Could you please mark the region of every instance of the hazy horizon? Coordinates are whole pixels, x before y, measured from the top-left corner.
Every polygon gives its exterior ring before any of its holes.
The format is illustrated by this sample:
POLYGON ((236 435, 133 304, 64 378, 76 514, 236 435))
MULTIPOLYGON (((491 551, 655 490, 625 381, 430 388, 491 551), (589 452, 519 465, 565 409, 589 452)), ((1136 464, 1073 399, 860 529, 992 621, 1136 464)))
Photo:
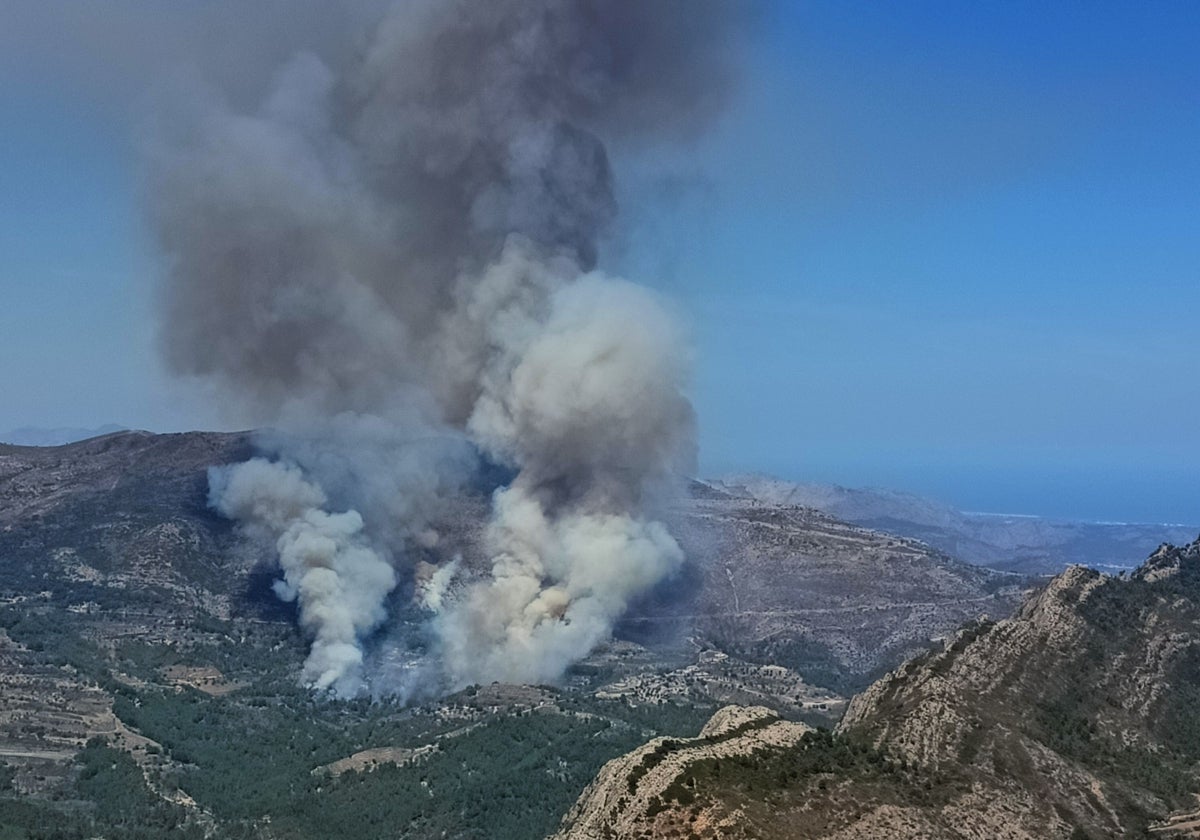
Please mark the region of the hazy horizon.
MULTIPOLYGON (((710 480, 746 474, 759 474, 790 482, 836 485, 852 489, 885 490, 914 495, 953 507, 964 513, 1045 518, 1085 522, 1178 525, 1200 525, 1200 518, 1190 515, 1185 504, 1174 508, 1180 517, 1163 516, 1154 504, 1128 507, 1113 502, 1110 482, 1135 483, 1145 492, 1151 482, 1162 483, 1163 473, 1138 476, 1134 467, 1131 472, 1105 471, 1098 474, 1074 470, 1024 475, 1010 468, 989 473, 978 468, 944 469, 940 474, 895 468, 887 474, 867 463, 857 469, 838 462, 822 467, 712 465, 711 469, 699 469, 695 478, 710 480)), ((0 431, 0 442, 22 445, 55 445, 121 429, 165 433, 195 431, 232 431, 236 429, 152 428, 108 423, 85 427, 24 427, 0 431), (46 436, 55 433, 53 442, 46 436)), ((1191 491, 1192 476, 1185 468, 1167 476, 1185 500, 1191 491)))

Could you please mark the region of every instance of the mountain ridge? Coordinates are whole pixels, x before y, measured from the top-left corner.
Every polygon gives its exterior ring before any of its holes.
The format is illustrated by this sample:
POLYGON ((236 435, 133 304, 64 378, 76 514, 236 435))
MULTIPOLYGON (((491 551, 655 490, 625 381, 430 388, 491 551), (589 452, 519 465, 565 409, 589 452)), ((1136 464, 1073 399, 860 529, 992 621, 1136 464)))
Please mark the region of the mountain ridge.
POLYGON ((918 539, 967 562, 1025 574, 1055 574, 1073 563, 1104 569, 1128 569, 1162 542, 1186 542, 1200 530, 1200 526, 1160 523, 1088 522, 1020 514, 967 512, 917 494, 881 488, 849 488, 834 484, 791 482, 759 474, 743 474, 715 480, 711 484, 722 491, 776 503, 808 506, 861 526, 918 539))

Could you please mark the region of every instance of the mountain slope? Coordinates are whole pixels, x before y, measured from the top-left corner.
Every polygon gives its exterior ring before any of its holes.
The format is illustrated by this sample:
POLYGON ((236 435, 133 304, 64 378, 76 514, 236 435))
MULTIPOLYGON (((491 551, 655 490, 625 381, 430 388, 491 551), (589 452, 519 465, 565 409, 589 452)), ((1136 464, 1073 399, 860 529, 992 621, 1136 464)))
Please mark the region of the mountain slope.
POLYGON ((636 629, 681 623, 727 652, 747 659, 792 667, 820 683, 846 692, 861 688, 875 676, 969 620, 985 615, 1002 618, 1014 609, 1023 590, 1021 579, 965 564, 917 542, 850 525, 808 508, 717 494, 694 493, 669 522, 689 558, 695 593, 681 604, 654 602, 634 607, 624 625, 636 629))
MULTIPOLYGON (((1130 577, 1109 577, 1081 567, 1070 568, 1029 600, 1011 620, 972 624, 939 651, 911 660, 855 698, 829 744, 820 747, 811 740, 787 748, 749 750, 732 766, 684 766, 676 777, 690 781, 685 795, 667 798, 655 819, 675 825, 726 826, 721 837, 790 838, 1112 838, 1142 836, 1173 812, 1194 811, 1200 769, 1200 543, 1181 548, 1164 546, 1130 577)), ((1195 815, 1153 828, 1156 836, 1183 836, 1195 815)), ((684 836, 719 836, 704 829, 684 836)))
POLYGON ((1195 703, 1200 687, 1200 543, 1184 549, 1162 548, 1127 581, 1075 567, 1060 575, 1010 621, 966 630, 947 650, 895 672, 854 700, 840 727, 843 732, 868 739, 926 767, 962 774, 976 785, 1002 792, 1004 801, 1021 806, 1019 824, 1029 836, 1131 837, 1171 811, 1189 805, 1200 785, 1196 775, 1200 760, 1200 707, 1195 703))
MULTIPOLYGON (((11 826, 81 825, 74 836, 151 839, 171 825, 186 825, 192 836, 311 840, 390 835, 437 838, 452 833, 515 840, 546 834, 604 762, 657 735, 678 738, 695 731, 719 704, 761 705, 807 720, 833 722, 845 705, 840 693, 983 612, 1004 616, 1016 600, 1015 578, 965 565, 917 543, 852 526, 805 508, 739 499, 698 484, 665 515, 688 555, 683 573, 631 609, 615 640, 572 669, 559 687, 490 686, 439 699, 423 684, 424 615, 410 604, 411 587, 399 587, 388 604, 390 621, 366 643, 368 659, 380 667, 379 702, 323 698, 297 685, 307 645, 293 613, 270 592, 276 572, 270 548, 252 544, 207 507, 207 468, 254 454, 251 434, 154 434, 126 432, 56 448, 0 447, 0 837, 11 826), (408 757, 328 777, 320 768, 362 762, 364 756, 408 757), (421 706, 391 700, 415 684, 421 706), (530 778, 539 779, 538 797, 526 796, 530 778)), ((419 558, 432 565, 461 552, 463 575, 480 574, 488 563, 482 544, 490 486, 445 501, 436 526, 443 538, 419 558)))
POLYGON ((56 600, 161 607, 169 603, 194 605, 206 612, 228 614, 246 582, 244 560, 232 528, 206 507, 208 465, 246 458, 251 449, 247 434, 195 433, 157 436, 146 432, 121 432, 59 447, 20 447, 0 445, 0 559, 5 577, 3 589, 12 594, 49 591, 56 600))

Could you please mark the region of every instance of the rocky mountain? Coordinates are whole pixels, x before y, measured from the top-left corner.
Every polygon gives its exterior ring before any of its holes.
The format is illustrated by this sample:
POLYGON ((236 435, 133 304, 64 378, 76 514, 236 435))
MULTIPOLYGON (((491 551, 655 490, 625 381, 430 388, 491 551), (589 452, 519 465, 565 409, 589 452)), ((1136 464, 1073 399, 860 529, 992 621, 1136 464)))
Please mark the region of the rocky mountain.
POLYGON ((691 772, 698 765, 753 755, 766 750, 794 749, 813 728, 801 723, 781 720, 772 710, 762 707, 727 706, 716 712, 695 738, 658 738, 606 764, 565 818, 566 828, 558 837, 562 840, 611 840, 628 837, 662 837, 712 834, 718 837, 736 826, 726 816, 710 822, 706 814, 697 819, 681 814, 666 804, 689 796, 695 786, 691 772))
POLYGON ((1200 779, 1200 543, 1180 548, 1164 545, 1131 575, 1111 576, 1073 566, 1032 597, 1010 619, 975 623, 961 631, 941 649, 911 660, 855 697, 835 733, 806 733, 787 745, 746 743, 738 754, 680 756, 665 779, 656 779, 657 798, 620 797, 620 784, 635 772, 638 762, 610 763, 566 819, 560 838, 610 838, 606 826, 653 826, 648 836, 777 838, 1093 838, 1197 836, 1196 793, 1200 779), (602 812, 599 803, 615 803, 600 824, 587 816, 602 812))
POLYGON ((1182 543, 1192 539, 1200 526, 1134 523, 1065 521, 1025 515, 966 513, 939 502, 908 493, 877 488, 855 489, 828 484, 790 482, 759 475, 744 475, 713 481, 713 485, 729 493, 773 503, 812 507, 844 521, 885 532, 911 537, 967 562, 1028 574, 1055 574, 1073 563, 1107 571, 1127 569, 1163 542, 1182 543))
MULTIPOLYGON (((121 432, 56 448, 0 446, 0 836, 158 838, 167 827, 200 837, 305 838, 380 836, 388 825, 413 837, 455 836, 521 839, 546 835, 604 763, 652 737, 683 738, 726 703, 768 707, 784 717, 830 726, 841 716, 849 692, 980 614, 1004 617, 1020 599, 1020 579, 963 564, 913 541, 849 525, 810 509, 735 496, 698 484, 666 514, 688 557, 684 572, 630 610, 615 639, 571 670, 558 687, 484 686, 449 697, 400 702, 383 679, 375 702, 320 697, 297 685, 307 646, 290 607, 272 594, 273 559, 207 507, 207 467, 244 459, 256 451, 253 434, 121 432), (539 797, 526 796, 530 773, 540 778, 539 797)), ((436 526, 444 538, 420 560, 434 565, 461 553, 467 574, 487 563, 479 543, 490 487, 485 485, 448 502, 436 526)), ((388 606, 393 620, 366 644, 381 673, 421 660, 422 618, 402 585, 388 606)))

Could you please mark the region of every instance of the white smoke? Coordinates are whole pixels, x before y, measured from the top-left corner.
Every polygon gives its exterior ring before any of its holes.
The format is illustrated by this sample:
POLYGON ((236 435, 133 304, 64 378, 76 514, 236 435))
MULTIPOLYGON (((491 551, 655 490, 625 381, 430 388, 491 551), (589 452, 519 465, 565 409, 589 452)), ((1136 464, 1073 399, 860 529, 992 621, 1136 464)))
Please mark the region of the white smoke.
POLYGON ((283 577, 274 587, 281 600, 298 603, 300 623, 313 642, 301 676, 304 683, 320 690, 331 689, 343 697, 355 694, 361 686, 362 651, 359 640, 385 620, 384 601, 398 581, 393 567, 367 544, 363 531, 363 521, 358 512, 330 513, 322 509, 328 501, 320 488, 305 480, 297 467, 256 458, 243 463, 209 470, 210 502, 221 514, 242 522, 248 528, 274 538, 283 577))
POLYGON ((452 686, 499 681, 543 683, 557 679, 570 664, 582 658, 610 634, 614 621, 621 615, 631 597, 645 591, 677 568, 683 559, 683 553, 662 524, 626 515, 570 513, 550 518, 540 502, 516 487, 498 491, 491 537, 498 554, 494 557, 491 579, 474 587, 436 623, 443 646, 444 663, 452 686))
MULTIPOLYGON (((551 681, 605 638, 631 598, 657 584, 682 563, 682 552, 662 524, 640 517, 647 496, 688 463, 693 413, 682 391, 688 367, 678 327, 652 294, 637 286, 591 273, 559 286, 535 307, 503 306, 489 315, 490 338, 497 348, 467 428, 491 456, 520 468, 513 485, 497 492, 487 541, 493 554, 491 579, 474 587, 437 622, 447 670, 453 685, 494 681, 551 681)), ((510 276, 542 272, 540 265, 514 254, 513 244, 478 291, 494 301, 493 288, 527 288, 510 276)))
POLYGON ((461 562, 461 556, 456 556, 453 560, 440 566, 431 567, 423 579, 418 579, 418 601, 421 607, 427 611, 434 613, 441 613, 446 603, 450 585, 454 578, 458 573, 461 562))

